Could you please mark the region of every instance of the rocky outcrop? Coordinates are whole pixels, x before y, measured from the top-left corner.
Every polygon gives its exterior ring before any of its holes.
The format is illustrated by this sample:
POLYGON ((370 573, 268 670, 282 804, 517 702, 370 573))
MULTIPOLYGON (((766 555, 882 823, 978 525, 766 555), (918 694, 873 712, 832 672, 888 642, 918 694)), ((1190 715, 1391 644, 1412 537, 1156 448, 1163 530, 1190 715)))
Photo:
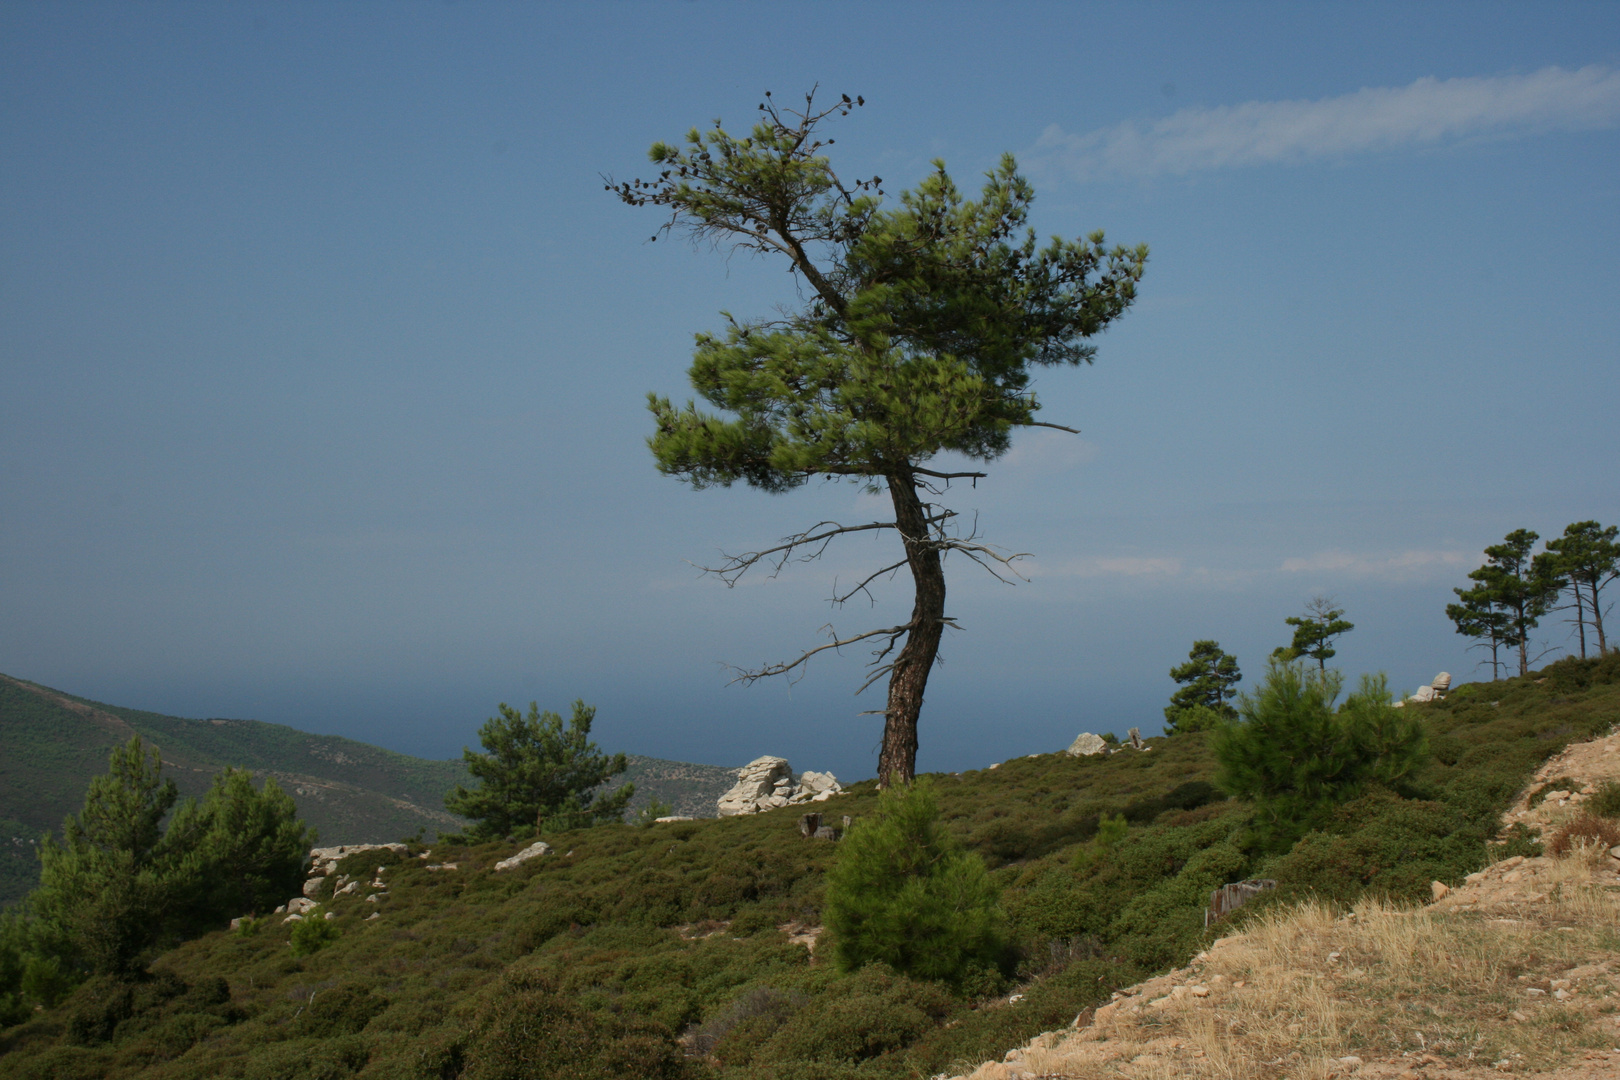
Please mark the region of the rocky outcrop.
POLYGON ((716 808, 720 817, 756 813, 791 805, 823 801, 843 790, 831 773, 805 771, 796 780, 787 759, 771 756, 761 756, 739 770, 737 783, 719 798, 716 808))
POLYGON ((1409 698, 1392 703, 1396 707, 1402 707, 1408 701, 1424 703, 1443 699, 1450 688, 1452 679, 1449 673, 1441 671, 1431 683, 1420 687, 1409 698))
POLYGON ((395 842, 396 843, 343 845, 325 848, 314 848, 309 852, 312 863, 310 871, 312 876, 324 876, 332 873, 338 861, 350 855, 362 852, 376 850, 388 850, 400 854, 406 854, 407 844, 395 842))
POLYGON ((1082 732, 1064 752, 1070 757, 1102 755, 1106 756, 1111 752, 1107 743, 1101 736, 1088 732, 1082 732))
POLYGON ((537 841, 514 855, 495 863, 493 869, 497 871, 505 871, 513 868, 532 858, 548 854, 553 850, 550 845, 543 841, 537 841))

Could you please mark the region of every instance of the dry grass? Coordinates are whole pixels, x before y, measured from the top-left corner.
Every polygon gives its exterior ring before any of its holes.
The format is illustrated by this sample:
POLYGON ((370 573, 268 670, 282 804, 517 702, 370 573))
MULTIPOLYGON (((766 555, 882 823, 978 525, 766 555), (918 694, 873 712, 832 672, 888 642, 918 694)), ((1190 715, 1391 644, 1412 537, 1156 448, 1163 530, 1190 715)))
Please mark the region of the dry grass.
POLYGON ((1542 1069, 1570 1059, 1579 1051, 1620 1046, 1614 1015, 1620 1004, 1620 886, 1603 849, 1576 844, 1570 857, 1545 863, 1539 870, 1544 901, 1481 912, 1403 908, 1368 900, 1344 916, 1316 903, 1273 912, 1240 934, 1219 942, 1192 967, 1143 985, 1141 994, 1100 1009, 1094 1025, 1081 1031, 1046 1037, 1007 1065, 984 1066, 974 1075, 984 1080, 1013 1076, 1166 1078, 1185 1077, 1238 1080, 1347 1075, 1359 1065, 1338 1060, 1354 1054, 1368 1063, 1359 1075, 1394 1075, 1417 1061, 1466 1068, 1542 1069))

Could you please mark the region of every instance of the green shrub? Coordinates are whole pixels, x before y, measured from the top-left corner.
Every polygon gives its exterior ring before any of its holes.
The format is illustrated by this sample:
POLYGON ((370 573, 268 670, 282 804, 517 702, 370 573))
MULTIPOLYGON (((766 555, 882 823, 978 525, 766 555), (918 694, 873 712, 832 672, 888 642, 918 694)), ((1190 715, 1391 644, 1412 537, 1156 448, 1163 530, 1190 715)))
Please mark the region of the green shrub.
POLYGON ((995 968, 1002 959, 1005 943, 996 890, 981 859, 968 851, 941 825, 933 784, 924 777, 908 785, 894 785, 881 795, 876 813, 857 821, 839 847, 838 858, 827 878, 825 922, 835 939, 835 956, 841 969, 849 971, 880 961, 900 973, 955 983, 976 969, 995 968))
POLYGON ((40 941, 44 929, 37 920, 29 919, 15 912, 0 912, 0 1028, 23 1022, 31 1016, 36 1006, 52 1007, 65 996, 79 980, 76 973, 64 965, 47 942, 40 941))
POLYGON ((378 1014, 388 1007, 388 1000, 365 985, 345 984, 314 992, 291 1026, 299 1036, 320 1038, 359 1033, 378 1014))
POLYGON ((1182 733, 1212 730, 1231 721, 1229 716, 1206 705, 1193 705, 1181 708, 1167 707, 1165 711, 1166 720, 1165 725, 1167 733, 1182 733))
POLYGON ((338 939, 340 932, 333 922, 315 913, 309 913, 300 921, 294 924, 289 938, 292 954, 299 957, 311 955, 338 939))
MULTIPOLYGON (((695 1055, 706 1056, 715 1051, 729 1036, 737 1047, 751 1047, 765 1040, 808 1003, 809 996, 798 990, 782 991, 769 986, 758 986, 741 995, 715 1017, 699 1025, 695 1025, 686 1033, 685 1040, 695 1055)), ((730 1054, 720 1048, 718 1055, 722 1061, 740 1056, 734 1049, 730 1054)))
POLYGON ((458 1080, 528 1080, 532 1077, 613 1077, 617 1080, 674 1080, 687 1075, 687 1065, 669 1030, 654 1023, 587 1008, 559 992, 554 981, 531 973, 506 978, 477 1016, 463 1053, 466 1065, 458 1080))
POLYGON ((1596 791, 1586 802, 1585 809, 1595 816, 1611 818, 1620 818, 1620 783, 1613 780, 1607 780, 1599 786, 1596 791))
POLYGON ((1343 678, 1335 671, 1313 673, 1301 664, 1272 660, 1266 677, 1254 694, 1239 695, 1241 722, 1221 726, 1214 735, 1213 750, 1221 766, 1219 782, 1227 792, 1255 800, 1258 810, 1257 831, 1267 847, 1281 852, 1325 818, 1334 806, 1357 796, 1370 780, 1395 785, 1408 779, 1428 758, 1426 735, 1414 711, 1392 708, 1384 676, 1364 676, 1357 691, 1335 710, 1343 678))
POLYGON ((354 1036, 325 1039, 297 1039, 257 1048, 242 1073, 244 1080, 347 1080, 367 1064, 370 1054, 365 1042, 354 1036))
MULTIPOLYGON (((801 1062, 851 1065, 901 1050, 921 1038, 955 1007, 951 996, 937 987, 900 976, 880 965, 872 965, 840 986, 837 993, 823 994, 782 1024, 776 1034, 759 1046, 744 1062, 753 1065, 801 1062)), ((721 1058, 729 1065, 738 1058, 721 1058)))
POLYGON ((1074 859, 1075 868, 1083 870, 1092 867, 1105 859, 1125 838, 1128 833, 1129 827, 1126 816, 1121 814, 1113 816, 1104 816, 1099 819, 1096 833, 1090 843, 1079 848, 1074 859))

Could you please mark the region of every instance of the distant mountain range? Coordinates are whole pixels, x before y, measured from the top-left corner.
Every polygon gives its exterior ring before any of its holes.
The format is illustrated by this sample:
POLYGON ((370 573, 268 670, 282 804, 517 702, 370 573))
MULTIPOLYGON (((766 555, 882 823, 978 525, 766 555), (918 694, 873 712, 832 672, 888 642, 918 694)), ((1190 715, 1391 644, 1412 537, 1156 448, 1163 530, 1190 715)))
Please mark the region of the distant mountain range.
MULTIPOLYGON (((463 762, 420 759, 342 737, 312 734, 279 724, 233 719, 186 719, 103 704, 0 674, 0 906, 17 900, 37 883, 36 841, 47 831, 59 832, 65 815, 80 810, 90 778, 106 771, 110 750, 136 734, 160 750, 165 775, 174 778, 183 796, 202 796, 218 771, 234 765, 274 779, 293 797, 304 820, 316 828, 323 844, 389 841, 422 831, 430 838, 442 831, 458 831, 466 822, 442 809, 445 791, 470 779, 463 762)), ((686 816, 714 816, 717 797, 735 781, 735 769, 630 755, 628 771, 612 783, 635 782, 632 812, 657 798, 686 816)))

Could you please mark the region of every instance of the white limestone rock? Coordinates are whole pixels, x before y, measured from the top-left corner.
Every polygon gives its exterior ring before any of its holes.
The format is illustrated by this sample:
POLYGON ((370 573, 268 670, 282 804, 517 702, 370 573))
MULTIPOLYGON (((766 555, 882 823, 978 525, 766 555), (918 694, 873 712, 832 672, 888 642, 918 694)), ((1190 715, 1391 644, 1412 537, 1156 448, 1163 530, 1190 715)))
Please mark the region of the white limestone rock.
POLYGON ((1446 672, 1440 672, 1431 683, 1432 688, 1436 693, 1443 694, 1450 690, 1452 679, 1450 674, 1446 672))
POLYGON ((499 861, 494 866, 494 871, 502 871, 511 869, 532 858, 548 854, 552 851, 551 846, 543 841, 537 841, 510 857, 499 861))
POLYGON ((1429 685, 1425 685, 1418 688, 1411 697, 1410 700, 1417 702, 1429 702, 1435 700, 1435 691, 1433 687, 1429 685))
POLYGON ((359 844, 322 848, 312 848, 309 853, 312 862, 311 875, 326 875, 331 873, 339 860, 355 853, 376 850, 388 850, 401 854, 406 853, 408 847, 404 843, 395 842, 380 844, 359 844))
POLYGON ((831 793, 836 793, 842 790, 835 777, 829 773, 824 773, 808 770, 799 775, 799 787, 801 792, 808 791, 811 797, 824 791, 831 793))
POLYGON ((756 759, 738 771, 738 782, 717 800, 717 810, 720 817, 748 814, 814 801, 823 801, 843 791, 833 774, 808 771, 795 779, 787 759, 767 755, 756 759))
POLYGON ((1101 736, 1088 732, 1082 732, 1064 752, 1070 757, 1102 755, 1107 756, 1110 752, 1108 745, 1101 736))
POLYGON ((316 902, 305 897, 298 897, 289 901, 285 908, 291 913, 300 914, 308 912, 317 906, 316 902))

